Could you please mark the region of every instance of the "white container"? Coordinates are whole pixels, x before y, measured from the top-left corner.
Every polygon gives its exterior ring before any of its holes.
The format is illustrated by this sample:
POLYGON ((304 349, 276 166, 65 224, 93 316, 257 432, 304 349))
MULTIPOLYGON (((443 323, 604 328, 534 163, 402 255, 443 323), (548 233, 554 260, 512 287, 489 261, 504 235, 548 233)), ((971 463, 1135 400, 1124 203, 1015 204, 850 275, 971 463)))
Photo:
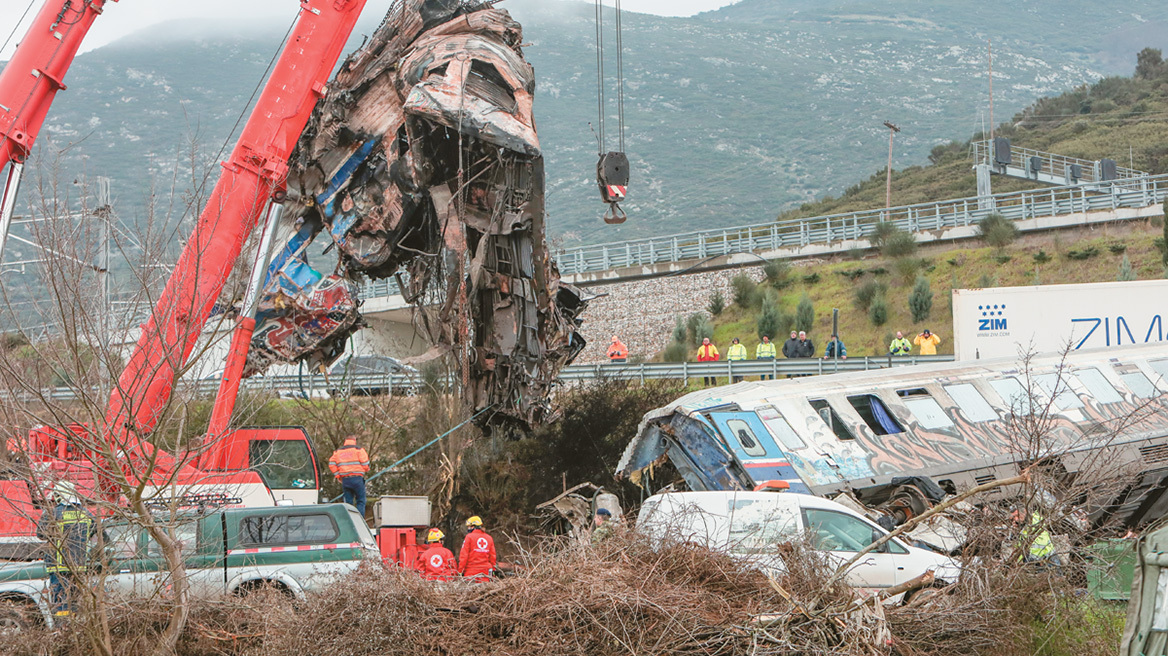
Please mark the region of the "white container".
POLYGON ((422 496, 382 496, 373 504, 373 515, 375 527, 427 527, 430 522, 431 509, 428 497, 422 496))

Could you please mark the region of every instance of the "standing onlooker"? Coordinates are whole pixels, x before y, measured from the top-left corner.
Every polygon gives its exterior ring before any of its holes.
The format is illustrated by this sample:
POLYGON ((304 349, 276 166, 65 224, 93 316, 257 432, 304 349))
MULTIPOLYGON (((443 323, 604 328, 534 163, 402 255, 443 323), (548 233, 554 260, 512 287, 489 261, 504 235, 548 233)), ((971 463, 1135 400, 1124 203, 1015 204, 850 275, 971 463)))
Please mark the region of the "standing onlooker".
POLYGON ((57 504, 53 510, 44 512, 38 522, 36 536, 50 544, 45 560, 45 569, 49 576, 51 608, 57 618, 69 617, 72 613, 79 580, 86 573, 88 563, 87 550, 89 540, 93 537, 95 530, 94 518, 82 505, 74 485, 67 482, 57 483, 53 491, 57 504))
POLYGON ((360 515, 364 518, 366 507, 366 489, 364 476, 371 466, 367 452, 362 448, 357 446, 356 436, 351 435, 345 438, 343 446, 335 451, 329 458, 329 468, 336 478, 341 481, 344 502, 355 507, 360 515))
POLYGON ((912 349, 912 344, 903 335, 902 331, 896 331, 896 337, 890 344, 889 349, 889 353, 895 356, 905 356, 910 354, 912 349))
MULTIPOLYGON (((767 335, 762 335, 762 340, 756 348, 755 360, 774 361, 776 358, 776 348, 767 335)), ((760 379, 763 380, 773 380, 773 374, 763 374, 760 379)))
POLYGON ((798 334, 798 344, 797 357, 802 358, 811 358, 815 357, 815 347, 813 342, 807 335, 805 331, 800 331, 798 334))
POLYGON ((837 334, 832 334, 831 339, 826 345, 824 355, 824 359, 832 359, 837 358, 845 361, 847 357, 846 347, 843 342, 839 339, 837 334))
POLYGON ((782 354, 788 359, 801 357, 799 356, 800 343, 797 331, 791 330, 789 339, 785 341, 782 347, 782 354))
POLYGON ((915 337, 914 342, 920 348, 919 355, 936 355, 937 351, 936 347, 940 344, 941 340, 937 335, 933 334, 926 328, 920 334, 915 337))
MULTIPOLYGON (((709 338, 703 338, 702 346, 698 348, 697 358, 699 362, 709 362, 720 360, 720 355, 715 345, 712 344, 709 338)), ((717 383, 715 377, 707 376, 703 378, 703 384, 707 386, 717 383)))
POLYGON ((473 516, 466 520, 467 533, 460 552, 458 570, 460 574, 477 582, 484 582, 489 580, 497 563, 496 552, 492 537, 483 530, 481 517, 473 516))
MULTIPOLYGON (((727 360, 733 362, 747 360, 747 349, 741 344, 739 339, 736 337, 732 339, 732 343, 728 350, 727 356, 727 360)), ((732 382, 736 383, 742 381, 744 377, 740 375, 733 375, 732 382)))
POLYGON ((628 347, 615 335, 612 337, 610 346, 607 351, 607 356, 612 363, 626 363, 628 356, 628 347))

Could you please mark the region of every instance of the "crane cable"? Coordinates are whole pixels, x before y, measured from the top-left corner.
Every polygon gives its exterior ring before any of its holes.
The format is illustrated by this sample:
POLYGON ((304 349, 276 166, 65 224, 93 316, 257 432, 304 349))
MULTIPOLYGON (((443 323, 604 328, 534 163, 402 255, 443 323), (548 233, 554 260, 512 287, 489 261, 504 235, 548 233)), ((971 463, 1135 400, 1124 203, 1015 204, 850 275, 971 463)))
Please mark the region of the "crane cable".
MULTIPOLYGON (((606 132, 605 109, 606 100, 605 87, 605 53, 603 19, 603 0, 594 0, 595 12, 596 46, 597 65, 598 137, 599 153, 606 153, 606 132)), ((615 19, 617 104, 618 136, 618 151, 625 152, 624 90, 622 17, 621 0, 614 0, 615 19)))

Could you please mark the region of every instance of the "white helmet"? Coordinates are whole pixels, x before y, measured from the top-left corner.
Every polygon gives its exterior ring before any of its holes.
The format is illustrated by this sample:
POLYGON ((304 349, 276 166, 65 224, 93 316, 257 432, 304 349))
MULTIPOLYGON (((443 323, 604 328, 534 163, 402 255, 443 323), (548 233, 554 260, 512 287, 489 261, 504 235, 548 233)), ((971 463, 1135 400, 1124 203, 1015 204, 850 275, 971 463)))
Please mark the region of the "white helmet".
POLYGON ((79 503, 79 497, 76 486, 73 482, 62 481, 55 484, 53 488, 53 494, 59 503, 79 503))

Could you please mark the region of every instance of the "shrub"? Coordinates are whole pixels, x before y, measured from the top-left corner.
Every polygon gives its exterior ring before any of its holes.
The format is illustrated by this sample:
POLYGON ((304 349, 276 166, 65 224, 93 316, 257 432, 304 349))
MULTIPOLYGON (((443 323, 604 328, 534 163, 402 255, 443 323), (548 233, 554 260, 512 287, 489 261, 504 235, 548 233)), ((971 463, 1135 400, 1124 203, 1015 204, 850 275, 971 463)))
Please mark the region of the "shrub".
POLYGON ((797 307, 795 321, 797 330, 804 331, 811 331, 814 323, 815 314, 813 302, 807 295, 803 295, 797 307))
POLYGON ((894 267, 899 277, 906 282, 914 279, 920 270, 922 265, 922 261, 916 258, 904 258, 895 261, 894 267))
POLYGON ((1002 249, 1014 242, 1018 233, 1017 227, 1010 221, 1000 214, 994 213, 980 220, 977 225, 977 233, 985 243, 996 248, 1002 249))
POLYGON ((983 274, 979 279, 978 283, 980 288, 989 288, 996 287, 997 285, 996 277, 992 275, 988 274, 983 274))
POLYGON ((877 276, 888 275, 888 268, 882 267, 876 267, 869 270, 872 275, 877 276))
POLYGON ((899 231, 888 238, 881 250, 883 255, 896 259, 909 257, 915 254, 917 249, 917 243, 914 236, 910 233, 903 231, 899 231))
POLYGON ((1125 252, 1120 266, 1117 278, 1118 281, 1133 281, 1137 279, 1129 258, 1125 252))
POLYGON ((856 288, 854 295, 856 307, 861 310, 866 311, 868 310, 873 299, 884 296, 888 290, 888 285, 882 281, 870 280, 856 288))
POLYGON ((695 348, 700 345, 703 339, 708 337, 713 338, 713 328, 705 314, 699 312, 691 315, 687 321, 687 331, 690 344, 695 348))
POLYGON ((930 285, 929 280, 923 276, 919 276, 916 280, 914 287, 908 299, 908 304, 912 317, 914 323, 919 323, 930 317, 933 301, 933 295, 930 285))
POLYGON ((709 312, 713 315, 716 316, 720 315, 725 308, 725 300, 724 296, 720 290, 716 290, 710 300, 708 307, 709 312))
POLYGON ((1010 254, 1002 253, 994 256, 994 260, 997 264, 1002 265, 1010 262, 1013 258, 1010 254))
POLYGON ((1108 250, 1113 254, 1118 254, 1125 253, 1127 249, 1126 245, 1122 243, 1113 243, 1108 245, 1108 250))
POLYGON ((747 308, 752 306, 756 302, 758 284, 751 277, 745 274, 738 274, 731 279, 731 285, 733 292, 733 299, 735 304, 742 308, 747 308))
POLYGON ((805 284, 810 285, 814 285, 821 281, 821 276, 817 273, 813 273, 806 275, 802 276, 802 280, 805 284))
POLYGON ((861 268, 857 269, 845 270, 837 272, 840 275, 848 279, 849 280, 854 281, 861 277, 866 273, 864 269, 861 268))
POLYGON ((1043 264, 1051 261, 1053 258, 1043 250, 1040 250, 1039 252, 1033 255, 1033 261, 1037 264, 1043 264))
POLYGON ((1079 250, 1073 249, 1067 251, 1066 256, 1069 259, 1079 261, 1089 259, 1099 255, 1099 249, 1094 246, 1089 246, 1079 250))
POLYGON ((790 264, 785 260, 771 260, 766 263, 763 268, 764 278, 770 283, 779 287, 785 286, 790 272, 790 264))
POLYGON ((765 303, 759 316, 757 323, 757 333, 759 338, 767 336, 773 339, 777 336, 785 333, 789 324, 789 316, 784 322, 784 317, 782 313, 775 304, 765 303))
POLYGON ((870 243, 875 247, 882 250, 891 237, 904 232, 892 222, 880 221, 874 227, 872 234, 869 239, 870 243))
POLYGON ((886 323, 888 316, 887 301, 881 296, 873 299, 868 310, 869 318, 873 325, 877 326, 881 326, 886 323))
POLYGON ((663 360, 666 362, 684 362, 688 359, 691 349, 683 342, 672 341, 666 348, 663 353, 663 360))
POLYGON ((681 316, 677 316, 675 324, 672 334, 672 341, 683 344, 686 344, 687 330, 686 325, 684 320, 681 316))

